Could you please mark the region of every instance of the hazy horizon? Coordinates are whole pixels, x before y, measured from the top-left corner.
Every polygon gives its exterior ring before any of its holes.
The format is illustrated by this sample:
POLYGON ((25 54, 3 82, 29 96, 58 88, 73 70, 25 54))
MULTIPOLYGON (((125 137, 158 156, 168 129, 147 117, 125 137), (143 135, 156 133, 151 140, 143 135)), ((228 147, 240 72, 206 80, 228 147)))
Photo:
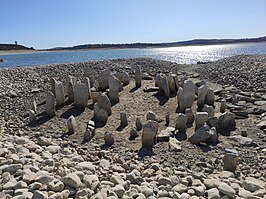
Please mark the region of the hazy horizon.
POLYGON ((14 43, 15 40, 20 44, 38 49, 44 49, 58 47, 66 47, 85 44, 146 43, 159 43, 183 41, 198 39, 231 39, 254 38, 261 37, 266 35, 266 12, 265 14, 266 1, 262 0, 251 1, 247 0, 240 0, 215 2, 210 0, 197 1, 195 0, 183 1, 167 0, 169 1, 150 0, 129 2, 120 0, 110 1, 90 1, 82 0, 78 1, 64 0, 52 1, 54 0, 40 1, 29 0, 21 1, 11 0, 1 2, 2 9, 0 16, 1 29, 0 34, 0 43, 14 43))

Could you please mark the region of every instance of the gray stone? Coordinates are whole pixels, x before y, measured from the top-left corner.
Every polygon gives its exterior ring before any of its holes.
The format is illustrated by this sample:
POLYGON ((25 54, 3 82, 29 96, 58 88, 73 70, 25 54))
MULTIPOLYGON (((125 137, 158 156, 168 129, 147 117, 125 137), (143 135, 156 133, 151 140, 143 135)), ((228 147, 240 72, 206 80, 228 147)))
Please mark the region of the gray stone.
POLYGON ((216 117, 209 117, 207 121, 208 126, 213 127, 215 127, 217 130, 218 126, 218 118, 216 117))
POLYGON ((181 150, 181 142, 174 138, 170 137, 169 140, 169 150, 171 151, 180 152, 181 150))
POLYGON ((218 134, 215 127, 212 127, 209 131, 208 133, 212 136, 205 141, 212 143, 217 143, 218 141, 218 134))
POLYGON ((183 86, 183 88, 179 87, 177 94, 178 103, 179 109, 183 114, 186 108, 191 108, 194 102, 195 98, 195 87, 196 87, 194 83, 190 80, 185 80, 183 86))
POLYGON ((34 191, 32 198, 33 199, 48 199, 48 193, 43 191, 35 190, 37 191, 34 191))
POLYGON ((176 86, 174 76, 173 74, 169 74, 171 75, 167 76, 167 80, 169 89, 170 90, 170 94, 175 95, 177 91, 176 88, 176 86))
POLYGON ((51 117, 55 116, 55 99, 54 95, 50 90, 47 94, 46 98, 45 111, 47 115, 51 117))
POLYGON ((163 77, 162 82, 163 89, 165 98, 168 99, 170 98, 170 94, 169 83, 168 85, 169 81, 168 83, 168 77, 164 76, 166 77, 163 77))
POLYGON ((142 73, 140 66, 137 66, 135 70, 135 87, 137 88, 141 87, 142 73))
POLYGON ((119 102, 119 88, 121 83, 120 80, 119 80, 115 77, 114 76, 110 76, 109 79, 109 89, 108 96, 110 100, 111 103, 115 104, 119 102))
POLYGON ((204 106, 206 94, 207 94, 207 86, 205 85, 203 85, 199 87, 198 90, 197 105, 199 109, 200 107, 200 109, 204 106))
POLYGON ((167 113, 165 116, 165 118, 166 124, 164 125, 169 126, 170 122, 170 113, 167 113))
POLYGON ((91 99, 91 88, 90 81, 89 77, 85 77, 84 80, 84 85, 87 87, 88 99, 91 99))
POLYGON ((136 118, 135 127, 136 125, 136 130, 139 131, 142 129, 142 124, 139 118, 136 118))
POLYGON ((52 181, 48 184, 48 186, 52 191, 59 192, 63 191, 64 187, 64 183, 57 179, 52 181))
POLYGON ((101 94, 101 92, 96 91, 95 88, 92 88, 91 91, 91 97, 94 104, 99 101, 97 100, 100 98, 101 94))
POLYGON ((108 111, 107 113, 106 109, 102 108, 99 107, 99 103, 98 102, 94 104, 94 116, 95 120, 104 124, 106 124, 108 119, 108 111))
POLYGON ((229 112, 226 112, 221 115, 220 116, 218 119, 218 128, 219 130, 230 129, 234 128, 236 124, 235 121, 235 116, 234 114, 229 112))
POLYGON ((253 178, 254 177, 246 177, 246 178, 243 183, 243 187, 247 190, 251 192, 254 192, 264 188, 266 184, 266 183, 261 180, 253 178))
POLYGON ((213 188, 208 190, 207 191, 208 199, 220 199, 220 197, 219 190, 217 188, 213 188))
POLYGON ((73 173, 71 173, 62 178, 62 182, 66 185, 74 188, 77 188, 82 184, 80 179, 77 174, 73 173))
POLYGON ((54 96, 55 94, 55 84, 56 80, 55 79, 51 77, 50 80, 51 87, 51 91, 53 94, 54 96))
POLYGON ((104 133, 104 137, 105 145, 109 146, 114 144, 114 138, 112 132, 107 131, 104 133))
POLYGON ((126 114, 122 112, 121 114, 120 112, 120 125, 121 127, 125 127, 128 126, 128 122, 126 114))
POLYGON ((179 132, 183 132, 186 131, 187 126, 186 126, 188 118, 185 114, 181 113, 178 113, 177 116, 175 127, 175 129, 179 130, 179 132))
POLYGON ((105 109, 107 112, 109 117, 112 113, 111 108, 111 103, 109 99, 105 94, 101 93, 101 95, 100 95, 97 103, 100 109, 105 109))
POLYGON ((205 126, 200 127, 196 132, 191 135, 191 137, 189 137, 189 141, 193 144, 199 144, 199 143, 207 141, 211 136, 210 131, 209 133, 210 129, 209 126, 205 125, 205 126))
POLYGON ((68 119, 67 121, 68 133, 73 134, 75 133, 76 123, 75 118, 72 114, 68 119))
POLYGON ((148 111, 148 113, 146 115, 146 119, 148 120, 152 120, 156 121, 156 116, 154 112, 150 111, 148 111))
POLYGON ((88 88, 82 83, 76 83, 74 87, 74 96, 75 106, 82 108, 85 108, 88 104, 88 88))
POLYGON ((213 117, 214 115, 214 110, 213 106, 208 106, 210 105, 205 104, 202 109, 203 112, 207 112, 209 117, 213 117))
POLYGON ((37 113, 37 104, 35 100, 32 100, 32 102, 31 106, 32 104, 31 109, 35 112, 33 113, 37 113))
POLYGON ((65 104, 65 97, 63 84, 60 82, 55 81, 55 94, 56 102, 57 106, 61 107, 62 106, 65 104))
POLYGON ((195 130, 196 130, 203 126, 204 126, 205 123, 208 119, 208 113, 206 112, 197 112, 195 118, 195 125, 196 123, 195 130))
POLYGON ((118 72, 113 75, 120 80, 123 84, 123 86, 125 86, 129 84, 129 78, 130 78, 128 73, 126 72, 118 72))
POLYGON ((134 138, 138 137, 138 133, 136 129, 134 128, 133 127, 130 131, 130 138, 134 139, 134 138))
POLYGON ((234 140, 244 146, 252 146, 254 143, 252 139, 247 137, 244 137, 240 135, 233 135, 235 136, 230 136, 230 139, 234 140))
POLYGON ((113 189, 113 190, 120 199, 123 195, 125 191, 125 188, 120 184, 116 185, 113 189))
POLYGON ((68 82, 67 88, 68 96, 68 100, 69 102, 73 102, 74 100, 74 85, 72 81, 68 82))
POLYGON ((219 191, 230 198, 235 198, 236 194, 235 190, 230 186, 227 184, 223 182, 221 182, 218 187, 219 191))
POLYGON ((86 141, 86 142, 91 140, 92 139, 94 135, 92 131, 90 130, 92 129, 86 129, 86 131, 84 133, 84 141, 86 141))
POLYGON ((223 158, 224 166, 224 170, 231 171, 231 172, 235 172, 236 169, 238 164, 239 159, 239 155, 238 152, 234 149, 230 149, 226 148, 225 151, 224 160, 223 158))
POLYGON ((158 124, 157 122, 153 121, 150 121, 150 120, 144 125, 143 125, 142 142, 142 147, 153 147, 156 136, 158 129, 158 124), (157 127, 156 124, 157 123, 157 127))
POLYGON ((226 106, 226 100, 224 99, 222 99, 220 105, 220 112, 223 113, 225 112, 226 106))
POLYGON ((105 70, 101 72, 99 76, 98 75, 99 89, 102 91, 104 91, 109 88, 109 83, 110 71, 109 69, 105 69, 105 70))
POLYGON ((213 106, 215 101, 215 97, 214 92, 213 90, 209 88, 207 91, 205 98, 205 103, 208 105, 213 106))
POLYGON ((29 124, 34 125, 37 123, 37 119, 34 111, 33 110, 29 110, 29 124))

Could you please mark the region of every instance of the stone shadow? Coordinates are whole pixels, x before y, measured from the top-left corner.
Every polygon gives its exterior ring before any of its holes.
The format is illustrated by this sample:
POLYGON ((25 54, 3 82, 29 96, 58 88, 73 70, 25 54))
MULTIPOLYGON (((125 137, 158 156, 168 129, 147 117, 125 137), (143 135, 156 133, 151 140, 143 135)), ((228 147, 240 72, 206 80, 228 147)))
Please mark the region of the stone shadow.
POLYGON ((133 88, 128 92, 132 93, 138 90, 140 87, 135 87, 133 88))
POLYGON ((142 159, 147 156, 152 156, 156 154, 154 153, 152 148, 142 147, 143 148, 139 148, 141 149, 139 150, 137 155, 142 159))
POLYGON ((159 102, 159 105, 162 106, 169 100, 163 95, 159 92, 156 93, 152 95, 155 97, 156 97, 159 102))
POLYGON ((36 121, 37 124, 34 126, 38 125, 41 125, 47 122, 51 119, 53 118, 49 116, 48 116, 44 110, 41 114, 40 112, 36 117, 38 118, 36 121))
POLYGON ((85 111, 85 108, 79 108, 74 106, 72 107, 63 113, 62 113, 60 117, 66 119, 67 119, 72 115, 75 117, 79 116, 81 114, 85 111))
POLYGON ((183 141, 187 140, 187 136, 186 132, 178 132, 175 134, 175 138, 179 141, 183 141))
POLYGON ((225 136, 230 136, 232 131, 235 131, 236 129, 236 127, 230 127, 232 128, 224 129, 218 129, 217 133, 222 135, 225 136))

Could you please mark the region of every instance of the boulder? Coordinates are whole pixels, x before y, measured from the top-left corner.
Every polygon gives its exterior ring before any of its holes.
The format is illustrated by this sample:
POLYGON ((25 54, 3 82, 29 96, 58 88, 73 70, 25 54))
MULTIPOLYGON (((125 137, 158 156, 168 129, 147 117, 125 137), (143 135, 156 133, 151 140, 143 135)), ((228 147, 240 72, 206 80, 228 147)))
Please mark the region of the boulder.
POLYGON ((220 130, 224 130, 231 129, 235 128, 236 123, 235 122, 235 116, 234 114, 229 112, 224 112, 226 113, 221 114, 219 118, 218 119, 218 129, 220 130))
POLYGON ((99 107, 98 102, 94 104, 94 116, 95 120, 104 124, 106 124, 108 119, 108 111, 107 113, 106 109, 102 108, 99 107))
POLYGON ((144 125, 143 125, 142 142, 142 147, 153 147, 156 136, 158 129, 158 124, 157 122, 153 121, 150 121, 150 120, 144 125), (157 123, 157 127, 156 124, 157 123))
POLYGON ((186 125, 187 123, 188 118, 185 114, 181 113, 180 112, 177 116, 175 127, 175 129, 179 130, 179 132, 185 132, 187 127, 186 125))
POLYGON ((126 114, 122 112, 121 114, 120 112, 120 125, 121 127, 125 127, 129 125, 128 124, 127 115, 126 114))
POLYGON ((212 127, 216 127, 214 128, 218 129, 218 118, 216 117, 209 117, 207 121, 208 126, 212 128, 212 127))
POLYGON ((195 87, 196 87, 194 83, 190 80, 185 80, 183 85, 183 89, 182 87, 179 87, 177 94, 178 103, 179 109, 183 114, 186 108, 191 108, 194 102, 195 98, 195 87))
POLYGON ((209 131, 208 133, 211 135, 210 138, 207 139, 206 142, 211 143, 217 143, 218 141, 218 134, 215 127, 212 127, 209 131))
POLYGON ((196 123, 195 130, 196 130, 203 126, 204 126, 205 123, 208 119, 208 113, 206 112, 197 112, 195 118, 195 125, 196 123))
POLYGON ((98 102, 97 103, 99 108, 101 109, 105 109, 110 117, 111 113, 112 115, 111 107, 111 103, 109 99, 106 94, 101 93, 98 99, 98 102))
POLYGON ((74 96, 75 106, 82 108, 85 108, 88 104, 88 89, 86 85, 82 83, 76 83, 74 87, 74 96))
POLYGON ((130 78, 128 73, 123 71, 124 72, 118 72, 113 75, 120 80, 123 84, 123 86, 125 86, 129 84, 129 82, 130 78))
POLYGON ((64 105, 65 101, 65 97, 63 84, 60 82, 55 81, 55 95, 57 107, 58 106, 60 107, 64 105))
POLYGON ((238 164, 239 159, 239 155, 237 151, 235 149, 231 149, 227 148, 225 150, 225 154, 223 160, 224 165, 223 169, 228 171, 235 172, 236 169, 238 164))
POLYGON ((47 94, 46 98, 45 111, 47 115, 51 117, 55 116, 55 99, 54 95, 50 90, 47 94))
POLYGON ((109 88, 109 84, 110 70, 108 69, 106 69, 100 73, 98 77, 99 89, 99 90, 104 91, 109 88))
POLYGON ((72 114, 68 119, 67 121, 68 133, 73 134, 75 133, 76 123, 75 118, 72 114))
POLYGON ((209 126, 205 125, 201 127, 197 130, 196 131, 195 133, 190 136, 188 140, 193 144, 199 144, 199 143, 207 141, 212 135, 211 135, 209 131, 210 131, 210 130, 209 126))

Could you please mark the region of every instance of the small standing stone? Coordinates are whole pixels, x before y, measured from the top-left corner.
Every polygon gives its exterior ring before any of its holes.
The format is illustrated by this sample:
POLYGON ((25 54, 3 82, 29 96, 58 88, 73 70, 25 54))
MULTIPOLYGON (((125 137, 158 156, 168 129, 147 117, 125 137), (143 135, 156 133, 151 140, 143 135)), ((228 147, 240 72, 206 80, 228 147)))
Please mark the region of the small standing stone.
POLYGON ((110 76, 109 79, 109 90, 108 95, 111 102, 111 103, 115 104, 119 102, 119 88, 121 83, 120 80, 113 76, 110 76))
POLYGON ((193 112, 191 108, 187 108, 186 110, 185 108, 185 114, 187 117, 187 124, 193 124, 194 120, 194 116, 193 112))
POLYGON ((224 99, 221 100, 220 108, 220 112, 223 113, 225 112, 226 106, 226 100, 224 99))
POLYGON ((129 80, 130 78, 128 73, 126 72, 122 72, 118 73, 115 73, 114 76, 120 80, 123 84, 123 86, 125 86, 129 84, 129 80))
POLYGON ((57 82, 56 80, 55 85, 55 94, 57 106, 61 107, 62 106, 64 105, 65 101, 65 97, 63 84, 61 82, 57 82))
POLYGON ((188 118, 185 114, 179 113, 177 116, 175 128, 179 130, 179 132, 185 132, 187 127, 186 125, 187 123, 188 118))
POLYGON ((195 130, 199 129, 200 127, 204 126, 205 123, 208 119, 208 113, 206 112, 197 112, 196 114, 195 121, 196 125, 195 130))
POLYGON ((164 94, 165 98, 168 99, 170 98, 170 91, 168 81, 168 77, 164 76, 166 77, 163 77, 162 81, 164 94))
POLYGON ((207 92, 207 86, 205 85, 203 85, 199 87, 198 90, 197 104, 198 108, 199 108, 201 109, 204 105, 205 99, 207 92))
POLYGON ((95 137, 95 122, 91 120, 89 120, 88 124, 87 122, 87 126, 86 130, 84 134, 84 141, 89 141, 91 140, 94 135, 95 137))
POLYGON ((128 126, 128 122, 127 117, 125 113, 120 113, 120 125, 121 127, 125 127, 128 126))
POLYGON ((109 88, 109 85, 108 80, 110 76, 110 71, 109 69, 105 69, 105 70, 101 72, 99 76, 98 75, 99 89, 102 91, 104 91, 109 88))
POLYGON ((109 99, 106 94, 101 93, 98 99, 97 105, 98 103, 99 108, 104 109, 106 110, 109 116, 112 114, 111 107, 111 103, 109 99))
POLYGON ((142 73, 140 66, 137 66, 135 72, 135 86, 136 88, 140 88, 141 87, 142 73))
POLYGON ((218 126, 218 118, 216 117, 209 117, 207 121, 208 126, 213 127, 215 127, 217 130, 218 126))
POLYGON ((84 84, 80 83, 76 83, 74 89, 74 96, 75 106, 82 107, 80 108, 85 108, 88 104, 88 90, 86 86, 84 84))
POLYGON ((114 138, 112 132, 107 131, 107 132, 104 133, 104 137, 105 145, 110 146, 114 144, 114 138))
POLYGON ((76 123, 75 118, 72 114, 68 119, 67 121, 68 133, 73 134, 75 133, 76 123))
POLYGON ((209 117, 213 117, 214 115, 214 108, 213 107, 206 104, 205 104, 202 109, 203 112, 207 112, 209 116, 209 117))
POLYGON ((88 99, 91 99, 91 88, 90 81, 89 77, 85 77, 84 82, 85 86, 87 87, 88 99))
POLYGON ((45 111, 47 115, 51 117, 55 116, 55 99, 54 95, 50 90, 47 94, 46 98, 45 111))
POLYGON ((67 87, 68 96, 68 100, 69 102, 73 102, 74 100, 74 83, 71 81, 69 81, 67 87))
MULTIPOLYGON (((155 121, 149 121, 144 125, 143 125, 142 142, 142 147, 153 147, 156 136, 158 129, 156 125, 155 126, 155 121)), ((156 121, 157 125, 159 124, 156 121)))
POLYGON ((104 124, 106 124, 108 119, 108 111, 107 113, 106 109, 102 108, 99 107, 98 102, 94 104, 94 118, 97 119, 95 120, 104 124))
POLYGON ((208 105, 213 106, 215 101, 215 97, 214 92, 213 90, 209 88, 207 91, 205 99, 205 103, 208 105))
POLYGON ((169 126, 170 122, 170 114, 168 112, 165 116, 166 124, 164 125, 169 126))
POLYGON ((33 110, 29 110, 29 124, 34 125, 38 122, 37 121, 35 113, 33 110))
POLYGON ((177 93, 178 105, 180 109, 180 110, 183 114, 186 108, 191 108, 194 102, 195 98, 195 93, 196 87, 194 83, 190 80, 185 80, 183 86, 183 88, 179 87, 179 89, 177 93))
POLYGON ((233 129, 235 126, 236 125, 235 120, 235 115, 233 113, 229 112, 226 112, 222 114, 218 119, 218 129, 224 130, 227 129, 233 129))
POLYGON ((51 77, 50 80, 51 87, 51 91, 55 96, 55 84, 56 80, 55 79, 51 77))
POLYGON ((137 137, 138 137, 138 133, 136 129, 134 128, 132 128, 130 132, 130 138, 134 138, 133 139, 137 137))
POLYGON ((224 160, 223 158, 224 166, 224 170, 229 170, 227 171, 235 172, 236 169, 238 164, 239 156, 238 152, 234 149, 230 149, 226 148, 225 151, 224 160))
POLYGON ((169 89, 170 90, 170 94, 175 95, 176 95, 177 89, 176 91, 176 86, 174 78, 174 75, 170 74, 171 75, 167 76, 167 80, 169 89))
POLYGON ((146 116, 147 121, 148 120, 152 120, 156 121, 156 116, 154 112, 150 111, 149 110, 146 116))
POLYGON ((139 131, 142 129, 142 124, 139 118, 136 118, 136 122, 135 127, 136 125, 136 130, 139 131))

